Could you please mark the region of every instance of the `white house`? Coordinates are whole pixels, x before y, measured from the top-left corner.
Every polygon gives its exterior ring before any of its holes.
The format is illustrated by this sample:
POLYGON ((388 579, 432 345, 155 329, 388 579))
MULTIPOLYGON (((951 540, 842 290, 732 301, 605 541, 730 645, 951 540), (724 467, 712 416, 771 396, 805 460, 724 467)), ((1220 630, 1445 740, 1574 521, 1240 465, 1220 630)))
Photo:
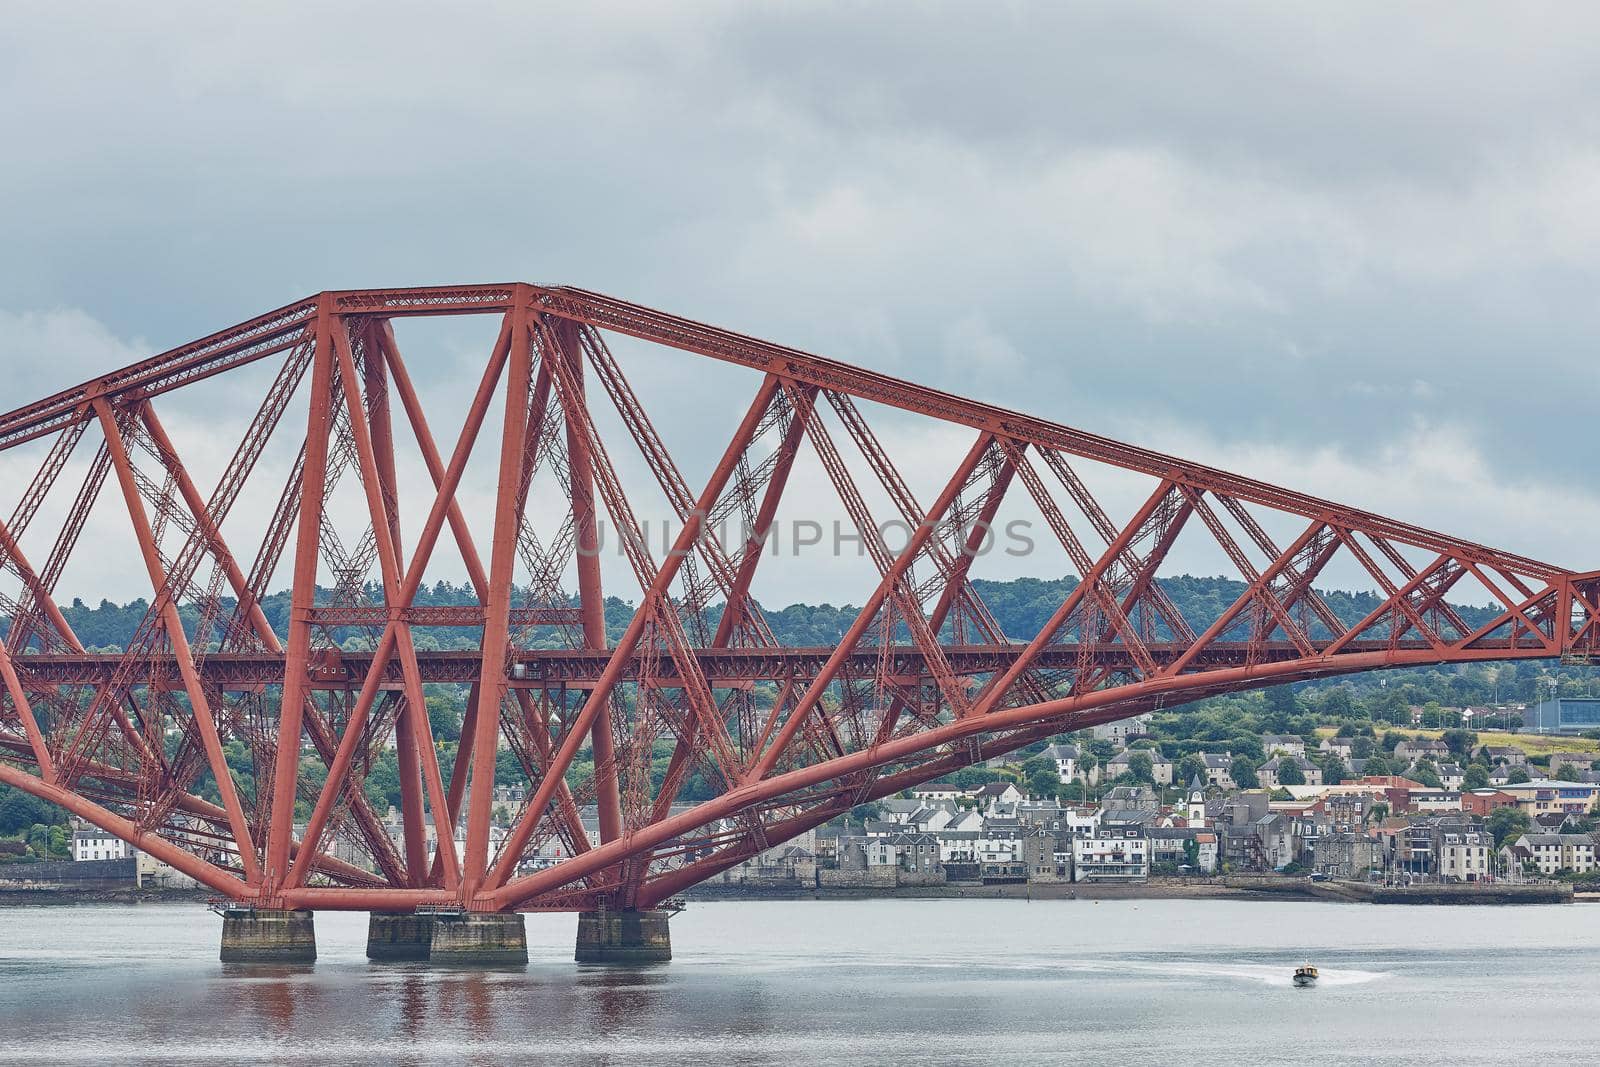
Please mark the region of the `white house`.
POLYGON ((1486 880, 1490 875, 1494 850, 1492 835, 1476 831, 1461 832, 1446 832, 1441 835, 1438 846, 1438 872, 1442 880, 1450 881, 1471 882, 1486 880))
POLYGON ((1581 834, 1523 834, 1516 843, 1518 848, 1527 850, 1541 874, 1552 875, 1564 870, 1583 873, 1594 870, 1596 865, 1594 840, 1588 836, 1581 834))
POLYGON ((1103 829, 1089 836, 1074 836, 1072 840, 1073 880, 1081 882, 1117 882, 1140 881, 1149 877, 1148 841, 1138 828, 1103 829))
POLYGON ((1025 794, 1011 781, 998 781, 986 784, 971 794, 980 807, 991 809, 997 805, 1013 805, 1025 798, 1025 794))
POLYGON ((981 829, 983 825, 983 815, 975 809, 962 809, 952 814, 950 821, 940 828, 957 831, 976 831, 981 829))
POLYGON ((95 827, 74 830, 72 841, 72 856, 75 861, 122 859, 134 854, 132 847, 109 832, 95 827))
POLYGON ((973 863, 978 861, 978 839, 982 831, 978 829, 958 830, 948 828, 933 833, 939 852, 940 863, 973 863))
POLYGON ((1084 837, 1093 836, 1099 831, 1100 817, 1098 809, 1068 809, 1063 814, 1061 829, 1074 837, 1084 837))
POLYGON ((1003 831, 992 833, 986 831, 979 834, 975 842, 976 857, 979 862, 991 864, 1007 864, 1022 862, 1022 837, 1013 831, 1003 831))
POLYGON ((876 802, 882 818, 886 821, 902 824, 914 824, 916 816, 927 807, 921 800, 890 797, 876 802))
POLYGON ((1041 752, 1041 756, 1055 763, 1061 784, 1068 784, 1076 778, 1081 754, 1075 745, 1058 743, 1049 746, 1041 752))

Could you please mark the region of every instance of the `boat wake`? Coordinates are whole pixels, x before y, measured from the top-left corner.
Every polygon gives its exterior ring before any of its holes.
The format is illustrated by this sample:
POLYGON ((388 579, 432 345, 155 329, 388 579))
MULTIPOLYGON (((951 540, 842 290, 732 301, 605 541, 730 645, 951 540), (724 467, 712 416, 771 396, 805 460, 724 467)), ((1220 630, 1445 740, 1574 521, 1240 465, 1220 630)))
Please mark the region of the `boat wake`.
MULTIPOLYGON (((1159 976, 1231 979, 1287 988, 1293 986, 1293 964, 1269 964, 1190 962, 1186 961, 1152 962, 1126 962, 1119 965, 1121 970, 1159 976)), ((1355 986, 1390 977, 1388 972, 1320 967, 1316 987, 1355 986)))
MULTIPOLYGON (((1219 979, 1257 983, 1270 986, 1292 987, 1295 963, 1258 963, 1200 960, 1063 959, 1051 958, 1045 970, 1056 975, 1100 975, 1174 980, 1219 979)), ((1317 986, 1349 986, 1365 984, 1390 977, 1390 972, 1321 967, 1317 986)), ((1041 968, 1038 963, 1014 964, 1015 969, 1033 971, 1041 968)), ((990 963, 990 969, 1001 969, 990 963)))

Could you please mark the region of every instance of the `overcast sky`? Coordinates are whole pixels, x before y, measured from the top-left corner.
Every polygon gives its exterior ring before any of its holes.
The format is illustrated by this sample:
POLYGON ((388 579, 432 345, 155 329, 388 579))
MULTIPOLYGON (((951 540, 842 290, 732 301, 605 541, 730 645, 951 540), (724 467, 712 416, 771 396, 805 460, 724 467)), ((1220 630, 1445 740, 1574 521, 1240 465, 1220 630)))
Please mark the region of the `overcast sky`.
MULTIPOLYGON (((228 5, 11 6, 0 18, 0 358, 4 409, 320 289, 518 279, 582 285, 1578 567, 1600 567, 1600 377, 1594 351, 1600 332, 1600 16, 1572 5, 1385 5, 970 5, 613 5, 586 14, 513 2, 462 9, 395 3, 241 10, 228 5)), ((231 447, 249 410, 173 403, 171 421, 184 442, 217 453, 231 447)), ((466 335, 441 335, 411 356, 421 383, 447 394, 471 362, 466 335)), ((138 571, 88 561, 63 580, 67 594, 130 596, 146 591, 138 571)), ((693 466, 718 447, 679 406, 659 410, 663 431, 693 466)), ((968 442, 892 425, 885 433, 928 456, 958 455, 968 442)), ((850 598, 853 586, 808 580, 767 595, 850 598)), ((683 378, 641 365, 637 376, 665 390, 683 378)), ((7 508, 24 472, 0 461, 7 508)), ((728 395, 741 410, 755 382, 746 375, 728 395)))

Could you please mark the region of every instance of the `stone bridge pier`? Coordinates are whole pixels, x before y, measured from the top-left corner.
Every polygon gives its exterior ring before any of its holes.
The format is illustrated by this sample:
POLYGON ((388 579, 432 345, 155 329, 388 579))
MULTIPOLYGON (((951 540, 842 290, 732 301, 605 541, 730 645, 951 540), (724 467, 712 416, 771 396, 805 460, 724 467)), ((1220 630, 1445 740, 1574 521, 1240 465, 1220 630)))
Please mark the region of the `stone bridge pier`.
MULTIPOLYGON (((512 912, 476 912, 455 908, 423 908, 401 912, 370 912, 366 956, 373 962, 426 962, 445 965, 520 966, 529 962, 524 914, 512 912)), ((303 909, 271 909, 232 904, 220 909, 223 919, 220 959, 228 963, 312 963, 317 957, 313 912, 303 909)), ((669 962, 672 957, 669 923, 673 909, 625 910, 598 909, 579 913, 574 958, 577 963, 630 965, 669 962)))
POLYGON ((220 910, 223 918, 220 958, 223 963, 312 963, 317 957, 313 912, 303 909, 269 909, 229 904, 220 910))
POLYGON ((669 922, 672 912, 665 909, 637 910, 599 910, 580 912, 575 954, 575 960, 580 963, 603 964, 624 964, 657 963, 671 961, 672 955, 669 922))

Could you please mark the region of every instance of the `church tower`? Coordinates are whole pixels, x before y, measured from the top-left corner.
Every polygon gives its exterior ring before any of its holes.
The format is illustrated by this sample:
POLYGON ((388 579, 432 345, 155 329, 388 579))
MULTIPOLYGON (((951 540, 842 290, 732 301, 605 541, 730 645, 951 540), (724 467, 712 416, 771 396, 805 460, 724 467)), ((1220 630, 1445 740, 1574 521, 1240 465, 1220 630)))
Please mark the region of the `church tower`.
POLYGON ((1187 821, 1191 826, 1204 823, 1205 818, 1205 810, 1204 787, 1198 774, 1191 780, 1187 810, 1187 821))

